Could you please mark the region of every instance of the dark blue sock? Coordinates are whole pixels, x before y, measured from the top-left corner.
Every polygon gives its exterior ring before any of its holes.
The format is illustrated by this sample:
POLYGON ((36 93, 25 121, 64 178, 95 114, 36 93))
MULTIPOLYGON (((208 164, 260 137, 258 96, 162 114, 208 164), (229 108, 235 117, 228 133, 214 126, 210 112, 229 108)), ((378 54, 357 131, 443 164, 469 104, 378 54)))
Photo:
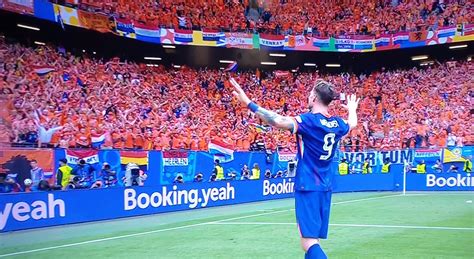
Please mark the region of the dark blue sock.
POLYGON ((305 259, 327 259, 327 257, 323 250, 321 248, 319 244, 313 244, 306 253, 305 255, 305 259))

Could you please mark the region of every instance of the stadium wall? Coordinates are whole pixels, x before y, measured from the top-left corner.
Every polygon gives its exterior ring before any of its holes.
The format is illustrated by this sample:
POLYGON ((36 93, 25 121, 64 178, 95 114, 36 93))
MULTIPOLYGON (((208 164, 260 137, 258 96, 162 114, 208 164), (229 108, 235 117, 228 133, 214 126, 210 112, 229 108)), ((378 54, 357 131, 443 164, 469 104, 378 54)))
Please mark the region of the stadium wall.
MULTIPOLYGON (((43 164, 65 157, 74 164, 80 154, 89 156, 85 157, 89 162, 100 161, 115 161, 119 166, 126 162, 147 163, 148 179, 147 186, 130 188, 116 187, 100 189, 2 194, 0 198, 0 232, 14 231, 35 228, 144 215, 252 202, 293 197, 294 178, 283 178, 239 181, 240 180, 229 181, 170 184, 159 176, 173 173, 162 170, 168 167, 187 167, 194 162, 196 167, 211 169, 214 155, 204 152, 189 152, 186 159, 182 153, 173 152, 169 153, 156 151, 127 153, 123 151, 93 151, 93 150, 69 152, 65 150, 26 150, 18 151, 4 150, 2 156, 2 168, 8 168, 12 164, 20 170, 22 161, 42 156, 43 164), (161 155, 161 161, 153 161, 153 155, 161 155), (197 167, 196 161, 189 160, 191 155, 197 160, 202 158, 197 167)), ((432 161, 426 157, 439 155, 445 166, 456 165, 460 167, 459 173, 449 173, 407 174, 407 191, 474 191, 474 177, 462 172, 462 158, 472 155, 472 146, 458 149, 446 149, 435 152, 409 150, 385 152, 359 152, 339 154, 339 158, 343 156, 350 159, 360 156, 375 157, 376 163, 385 156, 395 161, 389 174, 382 174, 375 171, 371 174, 335 175, 334 192, 371 191, 401 191, 403 187, 403 168, 408 163, 412 163, 421 158, 432 161), (411 152, 411 159, 408 153, 402 156, 403 152, 411 152)), ((222 165, 235 163, 234 167, 243 163, 258 161, 276 168, 283 168, 292 157, 292 154, 273 154, 274 161, 278 158, 277 166, 267 162, 265 153, 237 152, 222 165)))

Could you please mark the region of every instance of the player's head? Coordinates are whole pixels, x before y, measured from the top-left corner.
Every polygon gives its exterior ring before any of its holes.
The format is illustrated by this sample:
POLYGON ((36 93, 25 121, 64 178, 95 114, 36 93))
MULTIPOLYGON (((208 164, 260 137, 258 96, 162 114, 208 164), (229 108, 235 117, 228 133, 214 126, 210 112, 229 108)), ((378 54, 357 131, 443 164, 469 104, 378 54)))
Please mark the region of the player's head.
POLYGON ((316 105, 325 106, 329 106, 329 105, 334 99, 336 94, 334 90, 332 85, 330 83, 323 80, 317 80, 314 85, 310 93, 310 95, 308 101, 308 108, 311 109, 316 105))
POLYGON ((31 160, 30 163, 31 167, 34 169, 38 168, 37 167, 37 160, 31 160))
POLYGON ((68 165, 67 164, 67 160, 65 159, 60 159, 59 161, 59 165, 62 166, 68 165))

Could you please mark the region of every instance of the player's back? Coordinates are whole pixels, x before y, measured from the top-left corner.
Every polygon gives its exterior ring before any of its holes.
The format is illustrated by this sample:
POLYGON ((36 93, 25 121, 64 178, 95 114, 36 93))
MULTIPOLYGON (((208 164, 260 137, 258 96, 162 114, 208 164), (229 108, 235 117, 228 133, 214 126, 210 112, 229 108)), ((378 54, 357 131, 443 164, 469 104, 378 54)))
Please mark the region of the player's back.
POLYGON ((297 156, 298 160, 295 185, 297 190, 301 190, 324 191, 331 190, 331 185, 333 174, 334 165, 332 164, 332 160, 337 150, 337 144, 342 137, 349 131, 349 127, 345 121, 338 117, 332 117, 326 116, 320 113, 306 113, 296 117, 297 125, 298 126, 296 131, 297 137, 298 154, 297 156))

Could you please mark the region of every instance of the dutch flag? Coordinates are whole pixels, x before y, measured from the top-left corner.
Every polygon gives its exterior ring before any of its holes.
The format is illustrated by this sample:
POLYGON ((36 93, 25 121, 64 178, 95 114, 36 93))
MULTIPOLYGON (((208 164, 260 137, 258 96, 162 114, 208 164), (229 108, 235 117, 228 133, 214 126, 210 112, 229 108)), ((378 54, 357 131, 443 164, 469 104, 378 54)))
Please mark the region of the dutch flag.
POLYGON ((208 145, 209 153, 214 155, 214 159, 219 159, 221 163, 228 162, 233 160, 234 147, 233 146, 218 140, 211 140, 209 144, 208 145))
POLYGON ((35 74, 36 72, 39 76, 43 76, 48 74, 53 71, 55 71, 55 69, 51 67, 41 66, 39 66, 34 68, 35 74))
POLYGON ((105 137, 106 133, 105 133, 101 135, 99 135, 91 136, 92 147, 95 148, 100 148, 102 144, 103 145, 105 141, 105 137))

